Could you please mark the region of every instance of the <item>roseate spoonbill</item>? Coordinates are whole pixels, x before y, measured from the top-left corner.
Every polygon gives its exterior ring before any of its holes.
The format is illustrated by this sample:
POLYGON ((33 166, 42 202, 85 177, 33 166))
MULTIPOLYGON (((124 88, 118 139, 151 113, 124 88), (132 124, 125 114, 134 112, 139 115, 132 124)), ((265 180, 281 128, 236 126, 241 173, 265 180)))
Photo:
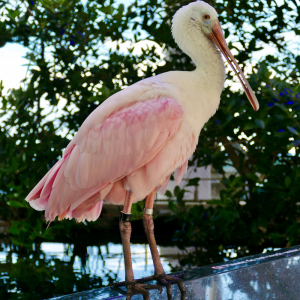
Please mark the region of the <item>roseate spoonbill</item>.
POLYGON ((172 298, 170 283, 177 283, 181 291, 181 299, 185 299, 185 288, 179 276, 166 275, 161 263, 155 240, 152 214, 155 195, 156 191, 165 191, 171 175, 175 170, 176 183, 180 182, 187 168, 188 160, 195 150, 201 129, 218 108, 225 78, 225 69, 221 54, 222 53, 238 77, 253 108, 258 111, 259 104, 242 71, 227 46, 215 9, 203 1, 191 3, 179 9, 173 19, 172 32, 177 45, 195 62, 196 68, 193 72, 172 71, 142 80, 113 95, 91 113, 64 151, 63 156, 52 168, 29 194, 26 199, 34 209, 45 210, 46 220, 53 221, 57 215, 59 220, 64 218, 93 221, 99 217, 104 200, 115 205, 124 204, 119 223, 123 247, 125 263, 126 281, 114 286, 127 285, 127 300, 135 294, 142 294, 144 299, 149 299, 148 289, 152 288, 161 290, 161 285, 151 285, 142 283, 154 279, 167 287, 168 300, 172 298), (130 247, 131 224, 130 219, 132 203, 146 198, 143 221, 153 260, 155 271, 154 275, 145 279, 135 280, 133 274, 130 247))

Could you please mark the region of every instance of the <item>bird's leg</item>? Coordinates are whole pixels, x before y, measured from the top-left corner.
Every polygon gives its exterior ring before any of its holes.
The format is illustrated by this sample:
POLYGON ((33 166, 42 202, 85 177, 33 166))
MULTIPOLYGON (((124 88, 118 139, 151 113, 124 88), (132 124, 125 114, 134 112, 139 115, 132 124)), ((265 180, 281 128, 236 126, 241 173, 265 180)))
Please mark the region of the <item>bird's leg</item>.
POLYGON ((125 281, 119 283, 111 284, 111 287, 115 287, 126 286, 127 290, 127 296, 126 300, 130 300, 133 295, 138 294, 142 294, 144 300, 149 300, 149 292, 145 289, 157 289, 162 292, 161 286, 157 285, 152 285, 148 284, 138 283, 134 280, 134 277, 132 265, 130 245, 130 238, 132 229, 131 228, 131 221, 130 223, 132 200, 133 195, 131 191, 127 192, 123 209, 121 213, 119 224, 122 242, 123 248, 124 259, 125 267, 125 281))
POLYGON ((182 281, 179 277, 183 274, 175 275, 166 275, 163 268, 159 254, 154 234, 153 209, 154 200, 155 194, 154 190, 146 199, 145 208, 143 218, 143 222, 145 231, 148 241, 153 261, 155 272, 154 276, 147 277, 136 281, 139 282, 143 282, 151 280, 157 280, 162 285, 166 286, 167 290, 168 300, 172 300, 171 283, 177 283, 181 293, 181 300, 185 300, 186 291, 182 281))
POLYGON ((165 275, 165 274, 161 261, 158 251, 156 242, 154 234, 153 210, 155 192, 154 190, 150 195, 146 197, 145 206, 143 217, 143 221, 144 227, 151 253, 155 270, 155 275, 165 275))

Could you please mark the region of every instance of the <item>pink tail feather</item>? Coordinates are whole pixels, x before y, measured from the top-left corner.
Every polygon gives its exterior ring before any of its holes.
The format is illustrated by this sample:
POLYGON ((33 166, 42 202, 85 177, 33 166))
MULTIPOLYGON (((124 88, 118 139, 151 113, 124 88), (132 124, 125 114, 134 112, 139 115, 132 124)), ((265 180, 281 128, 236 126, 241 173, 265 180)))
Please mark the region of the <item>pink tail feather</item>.
POLYGON ((67 210, 61 211, 59 203, 65 200, 60 197, 63 195, 58 192, 65 188, 69 188, 68 184, 64 180, 60 180, 57 182, 59 172, 63 165, 63 163, 67 157, 64 157, 55 164, 40 181, 28 195, 25 199, 35 210, 41 211, 45 210, 46 219, 49 221, 53 221, 56 216, 59 216, 59 220, 66 218, 70 219, 75 217, 79 222, 85 220, 94 221, 98 218, 101 212, 103 203, 103 199, 110 190, 112 186, 103 185, 99 187, 95 187, 92 189, 87 189, 90 191, 81 191, 80 195, 80 199, 73 199, 73 203, 74 209, 70 211, 71 205, 69 205, 67 210), (79 205, 76 205, 76 200, 81 200, 79 205), (49 206, 49 199, 53 201, 49 206), (92 191, 94 191, 94 195, 90 195, 92 191), (59 201, 54 201, 59 197, 59 201))

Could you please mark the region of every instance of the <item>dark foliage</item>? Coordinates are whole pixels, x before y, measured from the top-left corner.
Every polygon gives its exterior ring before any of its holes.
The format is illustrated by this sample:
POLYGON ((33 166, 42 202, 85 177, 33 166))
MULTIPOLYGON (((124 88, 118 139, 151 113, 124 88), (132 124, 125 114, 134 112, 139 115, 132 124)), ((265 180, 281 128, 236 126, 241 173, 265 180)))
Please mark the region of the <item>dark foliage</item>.
MULTIPOLYGON (((77 224, 70 222, 56 223, 56 228, 45 231, 44 215, 30 208, 24 199, 30 190, 52 166, 86 117, 111 94, 145 77, 172 70, 192 70, 194 66, 188 57, 177 48, 170 33, 170 20, 176 9, 190 1, 134 1, 128 6, 110 1, 88 0, 84 6, 80 0, 58 0, 18 1, 12 3, 1 1, 0 6, 0 15, 3 21, 0 25, 0 47, 4 47, 6 43, 16 43, 27 46, 28 72, 21 88, 10 91, 7 95, 1 94, 0 155, 0 219, 11 221, 10 236, 16 245, 31 245, 35 239, 53 239, 55 230, 65 230, 66 234, 77 224), (137 54, 132 43, 148 40, 157 42, 137 54), (164 48, 166 56, 162 58, 158 47, 164 48), (127 52, 122 50, 126 41, 127 52)), ((300 8, 295 0, 285 0, 281 6, 276 1, 268 0, 257 1, 217 0, 211 2, 216 8, 230 48, 238 51, 234 54, 242 67, 249 66, 250 83, 258 98, 261 107, 258 112, 254 112, 247 101, 245 95, 226 87, 222 95, 220 109, 202 130, 193 162, 197 167, 212 164, 217 173, 223 174, 224 189, 220 195, 220 200, 216 200, 207 208, 199 206, 188 209, 179 205, 174 207, 174 216, 182 226, 175 237, 179 243, 205 246, 211 244, 225 248, 234 245, 257 247, 264 245, 291 245, 299 243, 298 196, 300 192, 299 173, 300 118, 299 113, 299 76, 300 60, 284 37, 286 31, 299 35, 300 8), (223 168, 230 164, 237 172, 229 178, 223 168), (261 50, 268 46, 273 46, 274 54, 265 55, 261 50), (255 52, 261 54, 260 59, 254 59, 255 52), (293 148, 295 155, 288 153, 293 148), (242 207, 240 201, 246 201, 242 207)), ((177 191, 178 204, 183 193, 177 191)), ((236 80, 229 75, 228 79, 236 80)), ((0 92, 4 89, 1 83, 0 92)))

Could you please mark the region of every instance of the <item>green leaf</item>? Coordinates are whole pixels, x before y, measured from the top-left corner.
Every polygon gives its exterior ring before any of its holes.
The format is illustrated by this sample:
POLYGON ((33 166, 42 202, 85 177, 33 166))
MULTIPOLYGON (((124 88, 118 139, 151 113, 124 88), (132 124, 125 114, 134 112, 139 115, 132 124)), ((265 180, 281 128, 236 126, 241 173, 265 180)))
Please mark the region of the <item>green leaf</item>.
POLYGON ((9 228, 9 231, 11 234, 18 235, 20 234, 20 232, 16 227, 12 226, 9 228))
POLYGON ((13 10, 15 11, 8 9, 6 10, 9 11, 9 16, 14 19, 20 15, 20 12, 17 10, 13 10))
POLYGON ((287 126, 288 130, 292 133, 296 135, 299 135, 298 131, 293 128, 289 126, 287 126))
POLYGON ((226 203, 224 201, 220 200, 209 200, 208 202, 207 200, 207 205, 218 205, 216 206, 226 207, 226 203))
POLYGON ((252 233, 256 233, 258 231, 258 227, 257 220, 253 220, 251 223, 250 228, 252 232, 252 233))
POLYGON ((185 192, 185 190, 184 189, 180 190, 180 191, 176 197, 177 197, 176 199, 178 204, 180 207, 184 207, 185 205, 185 201, 184 203, 183 199, 185 192))
POLYGON ((224 32, 225 39, 228 38, 228 37, 230 34, 229 30, 230 29, 226 28, 225 27, 224 32))
POLYGON ((105 95, 106 99, 108 97, 111 95, 111 91, 110 90, 107 86, 103 86, 101 89, 101 91, 104 97, 105 95))
POLYGON ((290 187, 292 181, 290 177, 288 176, 286 176, 284 182, 284 183, 286 187, 290 187))
POLYGON ((274 243, 276 244, 280 244, 284 243, 286 239, 285 236, 279 233, 271 233, 269 236, 274 243))
POLYGON ((18 208, 27 207, 27 205, 25 201, 25 199, 23 202, 15 201, 7 201, 7 204, 10 206, 18 208))
POLYGON ((249 130, 253 129, 257 127, 257 124, 253 122, 249 123, 245 123, 247 124, 243 126, 244 131, 245 130, 249 130))
POLYGON ((26 21, 26 15, 25 14, 23 15, 19 18, 18 23, 22 23, 22 22, 26 21))
POLYGON ((276 205, 275 212, 276 215, 282 213, 282 212, 284 209, 285 205, 285 201, 281 201, 276 205))
POLYGON ((246 174, 247 178, 248 178, 255 182, 258 182, 258 176, 252 173, 247 172, 249 173, 246 174))
POLYGON ((220 217, 224 219, 226 221, 231 221, 234 219, 232 218, 233 216, 231 212, 231 211, 224 209, 222 209, 219 214, 220 214, 220 217))
POLYGON ((274 104, 282 110, 282 111, 287 112, 288 110, 288 108, 281 104, 277 103, 274 104))
POLYGON ((268 191, 259 187, 257 189, 257 193, 259 194, 264 193, 268 193, 268 191))
POLYGON ((120 15, 121 13, 121 16, 124 12, 124 4, 121 3, 119 6, 118 11, 120 15))
POLYGON ((13 237, 10 237, 10 241, 11 240, 13 244, 18 245, 22 245, 22 242, 21 242, 17 239, 13 237))
POLYGON ((255 121, 256 125, 260 128, 265 128, 265 124, 263 120, 256 119, 255 121))
POLYGON ((185 185, 188 186, 198 186, 199 184, 200 178, 198 177, 192 179, 191 180, 190 178, 187 184, 185 185))
POLYGON ((172 193, 168 190, 166 190, 165 195, 166 196, 169 198, 172 198, 173 197, 172 193))
POLYGON ((109 5, 105 7, 103 7, 102 6, 101 11, 106 14, 111 15, 112 15, 115 9, 113 6, 109 5))
POLYGON ((177 197, 179 195, 180 191, 181 190, 179 186, 175 186, 174 191, 174 195, 177 197))
POLYGON ((266 229, 268 225, 268 222, 266 217, 262 215, 259 215, 258 217, 257 224, 258 222, 258 227, 261 227, 266 229))
POLYGON ((95 102, 101 100, 101 96, 92 96, 88 98, 87 97, 87 101, 91 102, 95 102))
POLYGON ((178 211, 178 209, 174 202, 175 201, 170 200, 168 203, 168 207, 171 208, 169 209, 175 213, 179 212, 178 211))

